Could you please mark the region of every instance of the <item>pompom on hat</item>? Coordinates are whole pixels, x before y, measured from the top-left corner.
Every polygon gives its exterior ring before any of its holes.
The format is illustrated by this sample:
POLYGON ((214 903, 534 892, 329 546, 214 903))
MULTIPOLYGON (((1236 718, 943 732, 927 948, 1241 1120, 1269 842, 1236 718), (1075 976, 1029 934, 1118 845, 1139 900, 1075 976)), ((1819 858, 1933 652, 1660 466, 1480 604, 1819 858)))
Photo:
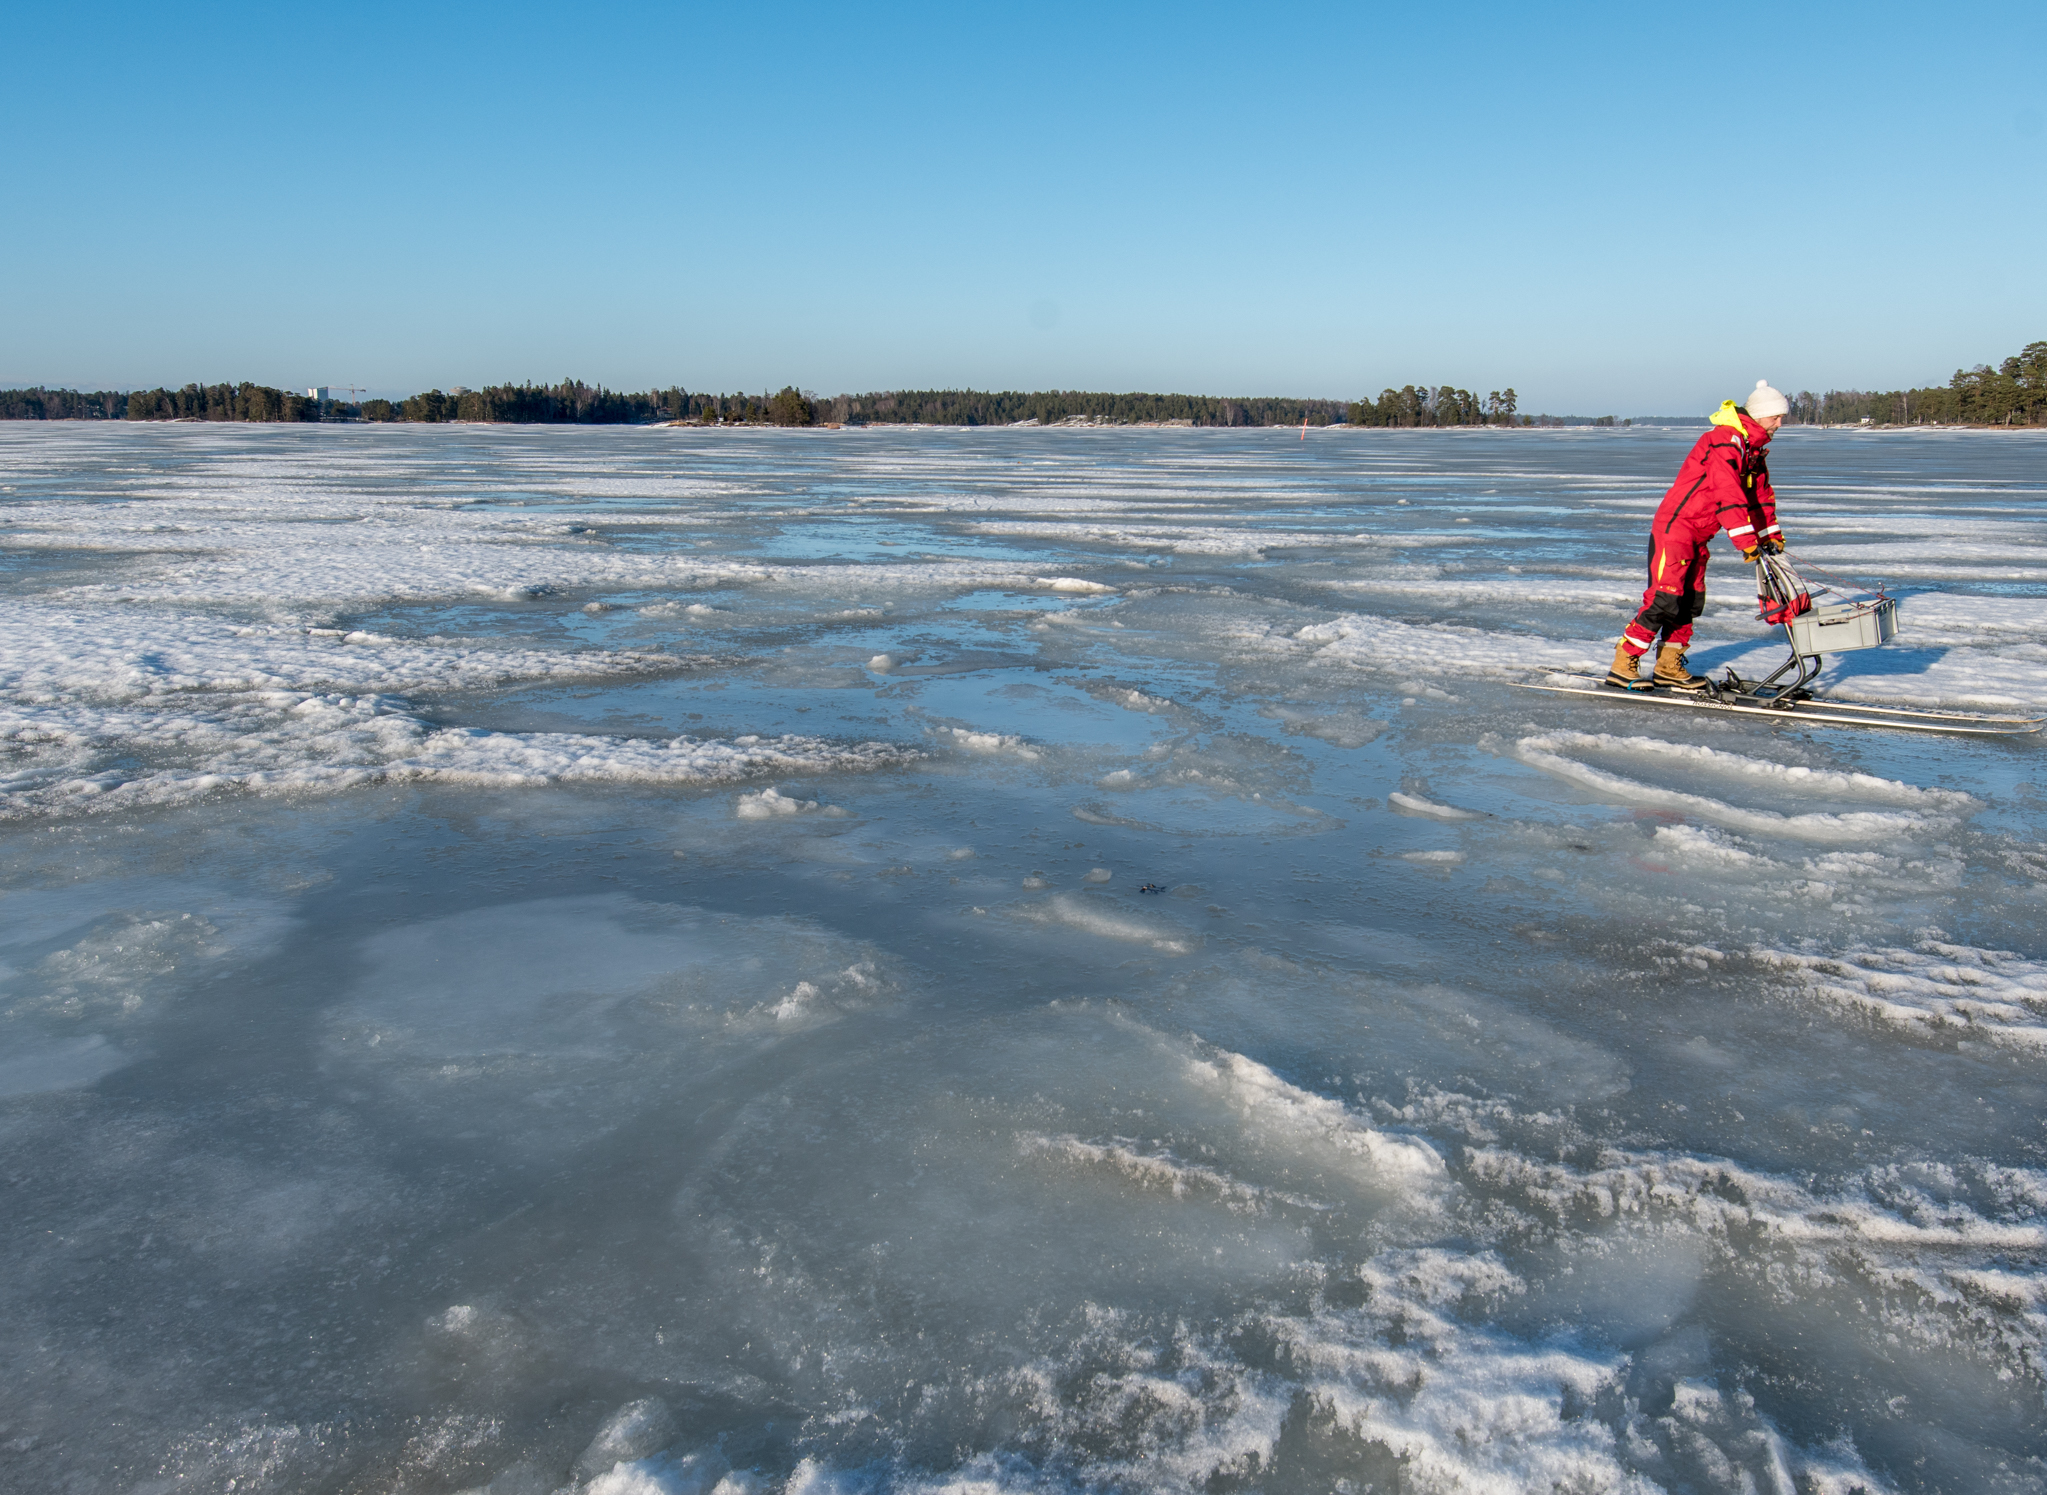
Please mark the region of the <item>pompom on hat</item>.
POLYGON ((1753 418, 1788 415, 1789 401, 1783 393, 1771 387, 1766 380, 1758 380, 1754 389, 1747 398, 1744 407, 1746 413, 1753 418))

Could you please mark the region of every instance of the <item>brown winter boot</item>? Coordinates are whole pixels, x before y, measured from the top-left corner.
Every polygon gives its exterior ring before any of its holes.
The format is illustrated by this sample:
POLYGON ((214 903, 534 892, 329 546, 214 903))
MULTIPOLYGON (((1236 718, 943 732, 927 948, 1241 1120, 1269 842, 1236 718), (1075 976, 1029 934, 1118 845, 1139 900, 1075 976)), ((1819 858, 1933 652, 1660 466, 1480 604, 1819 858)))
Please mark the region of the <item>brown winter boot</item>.
POLYGON ((1640 679, 1640 656, 1629 651, 1624 638, 1616 644, 1615 656, 1603 684, 1621 689, 1640 690, 1651 688, 1651 682, 1640 679))
POLYGON ((1673 643, 1664 643, 1659 651, 1653 675, 1654 684, 1688 692, 1707 690, 1711 684, 1708 678, 1690 673, 1680 645, 1673 643))

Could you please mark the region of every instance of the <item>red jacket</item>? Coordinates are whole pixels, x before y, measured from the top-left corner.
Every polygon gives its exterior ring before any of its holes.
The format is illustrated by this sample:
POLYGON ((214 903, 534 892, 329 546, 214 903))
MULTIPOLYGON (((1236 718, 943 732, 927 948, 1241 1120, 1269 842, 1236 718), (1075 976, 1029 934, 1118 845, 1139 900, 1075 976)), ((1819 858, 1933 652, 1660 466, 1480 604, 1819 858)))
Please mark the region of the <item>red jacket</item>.
POLYGON ((1656 512, 1651 535, 1652 573, 1656 554, 1667 550, 1673 558, 1702 550, 1716 531, 1724 528, 1738 549, 1754 548, 1758 538, 1777 538, 1780 534, 1764 453, 1771 435, 1728 400, 1713 416, 1710 429, 1697 440, 1656 512))

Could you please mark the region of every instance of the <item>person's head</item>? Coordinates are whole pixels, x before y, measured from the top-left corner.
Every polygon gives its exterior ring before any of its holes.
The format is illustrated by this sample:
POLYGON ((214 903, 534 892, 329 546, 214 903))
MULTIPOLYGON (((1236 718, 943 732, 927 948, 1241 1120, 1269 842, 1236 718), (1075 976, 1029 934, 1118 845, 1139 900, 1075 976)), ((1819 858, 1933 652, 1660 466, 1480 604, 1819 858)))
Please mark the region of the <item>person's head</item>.
POLYGON ((1773 434, 1778 430, 1789 410, 1789 403, 1786 395, 1768 385, 1767 380, 1758 380, 1755 388, 1748 397, 1743 408, 1746 414, 1767 432, 1773 434))

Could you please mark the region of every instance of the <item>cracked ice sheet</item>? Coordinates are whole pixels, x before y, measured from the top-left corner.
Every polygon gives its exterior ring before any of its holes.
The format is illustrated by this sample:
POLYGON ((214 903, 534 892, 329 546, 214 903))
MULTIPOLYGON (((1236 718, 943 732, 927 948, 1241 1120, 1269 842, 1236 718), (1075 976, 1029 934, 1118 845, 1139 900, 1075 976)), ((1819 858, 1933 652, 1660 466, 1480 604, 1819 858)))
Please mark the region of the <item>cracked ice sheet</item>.
POLYGON ((913 564, 836 565, 822 558, 807 564, 770 564, 751 559, 691 553, 649 554, 615 545, 602 525, 488 509, 423 506, 410 501, 318 499, 259 492, 243 503, 155 499, 97 508, 86 515, 62 503, 12 505, 10 541, 25 550, 98 553, 125 561, 117 579, 74 581, 52 594, 58 600, 91 607, 136 602, 185 607, 236 605, 285 622, 324 622, 338 610, 384 602, 468 598, 520 602, 571 589, 702 589, 715 586, 775 585, 834 590, 854 584, 882 590, 1110 590, 1104 585, 1022 570, 1013 564, 949 558, 913 564))
POLYGON ((13 757, 0 777, 0 812, 15 816, 83 808, 102 814, 143 805, 177 804, 229 789, 285 793, 427 779, 481 783, 615 782, 713 784, 766 773, 862 770, 911 760, 914 754, 873 743, 837 746, 812 738, 744 739, 734 743, 437 730, 417 718, 400 694, 470 689, 519 681, 631 677, 709 664, 708 658, 627 652, 510 649, 456 640, 399 640, 354 632, 337 640, 271 625, 241 626, 205 615, 151 614, 130 606, 97 615, 30 605, 9 610, 0 634, 0 738, 13 757))
POLYGON ((0 816, 11 818, 80 812, 103 815, 144 807, 186 804, 234 791, 279 795, 340 792, 381 783, 433 782, 525 787, 580 783, 709 786, 775 774, 867 772, 914 762, 919 752, 884 742, 836 743, 812 737, 743 735, 729 741, 555 733, 509 733, 433 727, 381 697, 273 696, 224 704, 211 716, 54 708, 0 709, 0 740, 17 758, 0 781, 0 816), (158 759, 156 766, 137 769, 136 755, 158 759))
POLYGON ((399 639, 357 631, 315 635, 300 627, 239 624, 216 615, 148 610, 138 607, 64 608, 29 603, 10 606, 0 617, 0 693, 20 703, 47 705, 80 698, 122 703, 198 692, 413 693, 477 688, 513 682, 642 674, 708 663, 703 656, 675 656, 649 651, 552 651, 494 646, 489 640, 399 639))
MULTIPOLYGON (((2046 1195, 2037 1162, 2040 822, 2029 749, 1691 725, 1603 738, 1572 705, 1501 688, 1563 658, 1598 670, 1637 593, 1632 558, 1688 433, 873 433, 105 430, 0 431, 9 509, 9 791, 29 798, 93 779, 103 814, 35 813, 4 829, 0 1138, 10 1190, 1 1455, 24 1485, 545 1490, 1157 1489, 1423 1482, 1439 1489, 1911 1489, 1928 1454, 1984 1489, 2037 1458, 2046 1195), (1068 610, 946 606, 960 577, 1068 610), (352 619, 350 598, 446 601, 416 629, 406 606, 352 619), (547 710, 477 723, 514 686, 547 710)), ((1903 640, 1850 662, 1930 679, 1967 661, 1986 690, 2021 695, 2040 632, 2030 597, 1910 596, 1903 640)), ((1831 548, 1936 501, 1898 476, 1921 446, 1814 434, 1772 464, 1831 548)), ((1975 441, 1969 502, 2034 503, 2021 443, 1975 441)), ((2022 533, 1938 501, 1975 552, 1938 565, 2032 567, 2022 533)), ((1723 565, 1695 654, 1746 646, 1723 565)))

